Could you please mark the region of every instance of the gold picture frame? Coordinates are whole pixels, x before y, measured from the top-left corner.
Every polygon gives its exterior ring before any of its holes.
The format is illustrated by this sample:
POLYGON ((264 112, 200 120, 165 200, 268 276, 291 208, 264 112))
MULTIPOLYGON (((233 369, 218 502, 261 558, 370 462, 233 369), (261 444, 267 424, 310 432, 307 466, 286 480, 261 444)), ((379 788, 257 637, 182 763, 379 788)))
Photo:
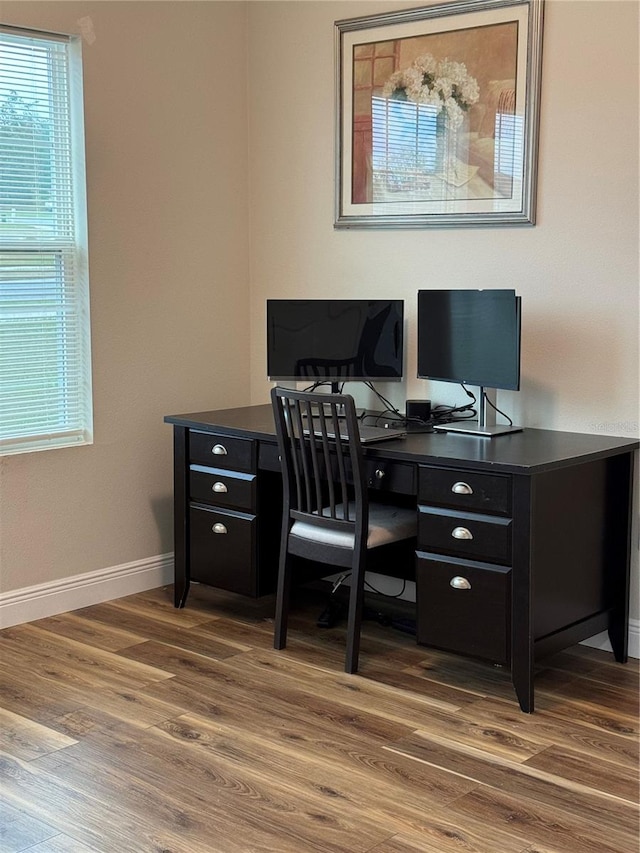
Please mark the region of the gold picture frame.
POLYGON ((543 17, 543 0, 459 0, 449 3, 335 22, 336 92, 336 198, 334 227, 339 228, 396 228, 535 224, 543 17))

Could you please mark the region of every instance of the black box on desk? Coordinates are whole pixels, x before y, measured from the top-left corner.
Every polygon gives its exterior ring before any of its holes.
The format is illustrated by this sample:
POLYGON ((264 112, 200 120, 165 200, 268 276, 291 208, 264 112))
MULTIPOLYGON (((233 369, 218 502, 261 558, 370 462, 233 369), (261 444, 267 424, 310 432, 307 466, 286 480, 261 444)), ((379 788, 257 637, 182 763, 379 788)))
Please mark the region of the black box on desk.
POLYGON ((431 400, 406 400, 406 417, 418 419, 424 421, 429 421, 431 414, 431 400))

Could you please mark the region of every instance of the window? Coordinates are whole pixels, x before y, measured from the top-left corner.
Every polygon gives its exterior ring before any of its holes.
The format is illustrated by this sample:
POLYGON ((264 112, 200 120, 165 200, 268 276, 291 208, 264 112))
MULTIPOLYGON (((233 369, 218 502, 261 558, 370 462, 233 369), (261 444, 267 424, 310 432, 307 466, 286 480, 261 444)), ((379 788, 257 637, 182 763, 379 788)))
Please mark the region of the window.
POLYGON ((92 442, 92 418, 87 242, 80 39, 0 27, 0 455, 92 442))

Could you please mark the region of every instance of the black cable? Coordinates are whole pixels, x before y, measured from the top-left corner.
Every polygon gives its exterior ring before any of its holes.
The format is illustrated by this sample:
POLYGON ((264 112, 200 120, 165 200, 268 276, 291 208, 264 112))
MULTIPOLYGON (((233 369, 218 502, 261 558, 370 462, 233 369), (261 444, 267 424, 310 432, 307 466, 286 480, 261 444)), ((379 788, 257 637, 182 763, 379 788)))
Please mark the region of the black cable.
POLYGON ((367 380, 363 384, 371 390, 385 406, 385 411, 390 411, 399 418, 402 418, 402 416, 398 409, 376 389, 372 382, 367 380))
POLYGON ((395 599, 400 598, 404 593, 406 589, 406 585, 407 581, 403 579, 403 584, 401 589, 399 593, 392 595, 380 592, 380 590, 376 589, 365 577, 365 586, 368 586, 373 592, 386 598, 390 598, 395 599))
POLYGON ((463 385, 465 384, 460 383, 462 388, 467 396, 472 400, 472 403, 461 406, 448 406, 440 405, 433 408, 431 412, 432 418, 437 421, 446 423, 474 419, 477 415, 477 411, 475 407, 477 402, 476 396, 463 385))
POLYGON ((477 399, 475 395, 470 390, 466 388, 464 384, 460 383, 461 387, 467 396, 471 399, 471 403, 464 406, 461 406, 454 408, 453 412, 462 414, 468 411, 468 415, 461 417, 454 417, 450 419, 454 422, 476 419, 477 415, 477 411, 476 407, 477 399))
POLYGON ((433 426, 433 418, 425 419, 413 416, 408 417, 397 409, 391 402, 380 393, 370 381, 363 382, 378 398, 386 407, 382 412, 376 413, 374 423, 377 424, 379 420, 383 418, 387 421, 397 422, 398 425, 405 426, 413 425, 417 427, 421 427, 428 428, 433 426))
POLYGON ((507 414, 502 411, 493 403, 484 391, 484 397, 491 407, 498 413, 505 417, 508 422, 510 426, 513 426, 513 422, 511 418, 507 414))
MULTIPOLYGON (((331 380, 326 379, 317 381, 303 389, 306 392, 313 392, 317 389, 321 387, 328 386, 332 387, 334 383, 331 380)), ((344 382, 339 383, 338 393, 342 395, 344 387, 344 382)))

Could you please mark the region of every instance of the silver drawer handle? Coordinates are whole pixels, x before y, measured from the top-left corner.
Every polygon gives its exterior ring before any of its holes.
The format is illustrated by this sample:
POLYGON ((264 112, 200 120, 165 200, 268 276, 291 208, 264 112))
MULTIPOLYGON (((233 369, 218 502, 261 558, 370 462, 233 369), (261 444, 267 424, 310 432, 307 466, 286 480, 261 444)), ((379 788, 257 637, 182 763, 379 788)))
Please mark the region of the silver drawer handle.
POLYGON ((212 531, 217 534, 226 534, 227 530, 226 526, 222 523, 217 523, 212 526, 212 531))
POLYGON ((212 487, 213 492, 218 493, 227 493, 228 491, 227 486, 223 482, 219 482, 214 483, 212 487))
POLYGON ((385 477, 385 471, 379 468, 375 470, 375 475, 376 479, 381 480, 385 477))
POLYGON ((457 527, 453 529, 451 534, 453 538, 460 540, 473 540, 473 535, 467 528, 463 527, 457 527))
POLYGON ((212 453, 215 455, 227 455, 228 453, 227 449, 222 445, 220 444, 215 444, 212 449, 212 453))
POLYGON ((466 495, 473 495, 473 490, 470 485, 462 481, 458 481, 451 487, 451 491, 455 494, 466 495))
POLYGON ((465 578, 460 576, 454 576, 450 581, 450 586, 455 589, 462 590, 467 590, 471 589, 471 585, 469 581, 465 578))

